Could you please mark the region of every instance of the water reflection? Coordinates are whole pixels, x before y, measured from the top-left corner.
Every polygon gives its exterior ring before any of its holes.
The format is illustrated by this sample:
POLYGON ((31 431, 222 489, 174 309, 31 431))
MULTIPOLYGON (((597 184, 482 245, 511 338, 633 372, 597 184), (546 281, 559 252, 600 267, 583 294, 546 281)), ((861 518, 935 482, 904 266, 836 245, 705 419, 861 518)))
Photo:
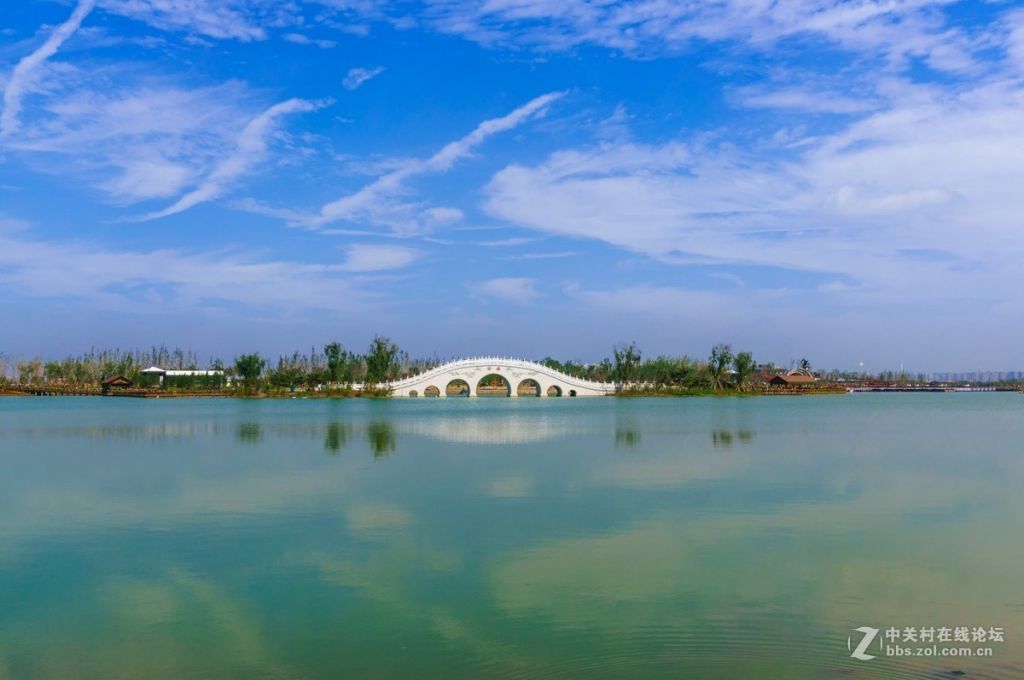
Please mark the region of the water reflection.
POLYGON ((346 423, 336 422, 328 423, 324 441, 324 449, 333 455, 335 455, 343 448, 347 441, 348 435, 348 427, 346 423))
POLYGON ((638 429, 629 427, 617 427, 615 433, 615 443, 616 447, 635 448, 640 442, 641 438, 641 434, 638 429))
POLYGON ((0 438, 15 437, 37 439, 65 438, 78 439, 90 439, 133 442, 143 440, 178 439, 224 433, 231 429, 227 424, 202 421, 188 421, 186 422, 166 422, 147 424, 107 424, 24 426, 0 427, 0 438))
POLYGON ((241 442, 247 444, 256 444, 263 438, 263 428, 261 424, 256 422, 245 422, 237 424, 236 433, 236 438, 241 442))
POLYGON ((425 419, 421 403, 218 403, 171 418, 172 410, 145 412, 170 422, 125 426, 124 432, 192 431, 191 439, 144 442, 128 437, 95 442, 89 423, 137 422, 140 412, 114 404, 49 416, 81 433, 75 442, 39 418, 33 423, 0 411, 0 427, 21 432, 2 441, 0 487, 0 677, 630 677, 935 679, 961 672, 997 680, 1024 677, 1022 650, 1009 641, 989 660, 851 661, 844 643, 850 628, 863 625, 984 625, 1024 631, 1017 576, 1007 565, 1024 563, 1022 532, 1024 467, 1019 396, 965 409, 976 401, 842 400, 569 400, 512 414, 509 403, 440 405, 425 419), (400 435, 404 454, 376 466, 367 459, 395 451, 400 435), (347 447, 361 455, 328 456, 347 447), (459 444, 506 444, 504 449, 459 444), (631 446, 645 455, 622 455, 631 446))
POLYGON ((396 445, 396 439, 394 429, 390 422, 386 421, 372 421, 367 427, 367 436, 370 448, 375 458, 384 457, 395 451, 396 445))
POLYGON ((580 431, 580 425, 565 418, 539 413, 528 415, 509 415, 498 412, 483 416, 466 415, 457 417, 441 415, 429 418, 403 419, 397 424, 403 432, 418 436, 454 443, 489 445, 523 444, 536 443, 572 435, 580 431))
POLYGON ((735 439, 741 444, 747 444, 751 442, 753 438, 753 432, 746 430, 741 430, 734 432, 726 430, 714 430, 711 434, 712 443, 715 448, 731 448, 735 439))

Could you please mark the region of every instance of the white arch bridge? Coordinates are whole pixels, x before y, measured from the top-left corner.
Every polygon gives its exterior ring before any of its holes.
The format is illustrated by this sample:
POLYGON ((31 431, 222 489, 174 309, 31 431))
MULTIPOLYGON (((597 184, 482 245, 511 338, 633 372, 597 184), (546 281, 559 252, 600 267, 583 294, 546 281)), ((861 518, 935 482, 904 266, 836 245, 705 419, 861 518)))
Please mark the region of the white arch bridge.
POLYGON ((525 360, 500 357, 480 357, 454 361, 434 368, 415 376, 385 384, 394 397, 424 397, 533 396, 546 397, 605 396, 615 392, 616 384, 591 381, 574 377, 541 364, 525 360))

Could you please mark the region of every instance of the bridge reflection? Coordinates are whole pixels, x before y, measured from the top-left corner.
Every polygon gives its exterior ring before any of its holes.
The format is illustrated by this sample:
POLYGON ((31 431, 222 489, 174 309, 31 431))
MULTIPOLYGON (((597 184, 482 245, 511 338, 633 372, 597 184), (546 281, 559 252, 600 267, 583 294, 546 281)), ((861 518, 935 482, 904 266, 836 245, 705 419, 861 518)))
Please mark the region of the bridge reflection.
POLYGON ((493 413, 486 416, 435 417, 428 419, 399 421, 398 430, 402 433, 453 443, 492 445, 535 443, 579 434, 583 430, 567 419, 559 417, 539 417, 535 414, 527 416, 510 415, 506 417, 496 417, 493 413))

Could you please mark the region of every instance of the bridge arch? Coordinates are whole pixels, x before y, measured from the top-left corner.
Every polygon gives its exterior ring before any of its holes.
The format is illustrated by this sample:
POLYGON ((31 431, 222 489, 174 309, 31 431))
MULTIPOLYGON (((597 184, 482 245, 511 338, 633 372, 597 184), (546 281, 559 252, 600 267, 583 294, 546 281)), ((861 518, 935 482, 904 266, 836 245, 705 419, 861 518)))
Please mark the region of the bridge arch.
POLYGON ((374 387, 388 390, 395 397, 410 397, 414 391, 420 396, 427 397, 459 396, 464 390, 448 390, 449 385, 468 385, 470 397, 485 396, 520 396, 520 386, 523 386, 523 396, 532 396, 539 393, 542 398, 558 396, 600 396, 614 394, 617 388, 616 384, 591 381, 563 373, 546 365, 530 361, 505 357, 480 357, 449 362, 401 380, 380 384, 374 387))
POLYGON ((472 393, 470 384, 465 380, 460 378, 456 378, 449 381, 445 389, 445 395, 448 397, 470 397, 472 393))
POLYGON ((477 396, 490 397, 488 396, 503 397, 507 397, 512 396, 512 387, 508 378, 500 373, 491 373, 481 377, 477 383, 475 392, 477 396))
POLYGON ((516 388, 516 394, 520 397, 540 397, 542 393, 540 384, 536 379, 530 378, 525 378, 519 382, 516 388))

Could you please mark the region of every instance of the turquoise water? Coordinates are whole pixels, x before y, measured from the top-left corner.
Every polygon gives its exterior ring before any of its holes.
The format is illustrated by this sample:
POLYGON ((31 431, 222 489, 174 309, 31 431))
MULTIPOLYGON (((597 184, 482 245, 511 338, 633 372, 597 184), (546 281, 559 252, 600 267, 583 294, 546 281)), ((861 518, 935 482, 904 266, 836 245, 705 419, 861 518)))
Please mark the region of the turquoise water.
POLYGON ((0 678, 605 678, 1024 678, 1024 397, 1016 394, 864 394, 825 397, 732 399, 228 400, 146 400, 87 398, 0 398, 0 678), (862 627, 1002 627, 1006 641, 990 644, 992 657, 886 657, 875 643, 872 661, 850 658, 862 627))

